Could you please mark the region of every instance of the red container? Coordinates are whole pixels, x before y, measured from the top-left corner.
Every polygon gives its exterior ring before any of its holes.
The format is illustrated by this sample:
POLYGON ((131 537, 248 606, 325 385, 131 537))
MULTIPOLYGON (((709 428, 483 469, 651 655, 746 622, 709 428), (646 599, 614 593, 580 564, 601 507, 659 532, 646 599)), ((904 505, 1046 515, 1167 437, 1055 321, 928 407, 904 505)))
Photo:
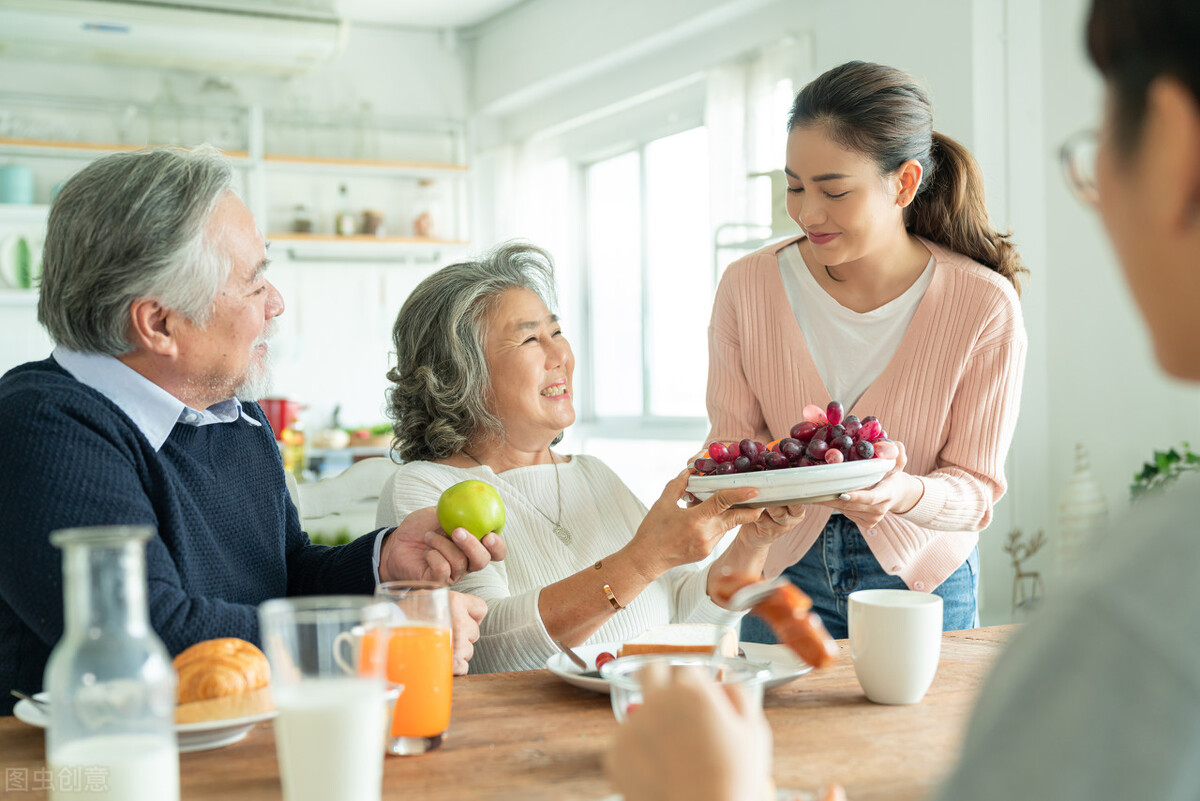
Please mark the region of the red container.
POLYGON ((276 440, 280 440, 284 429, 289 426, 298 419, 299 412, 304 406, 300 402, 291 400, 275 398, 259 399, 258 403, 266 415, 275 435, 276 440))

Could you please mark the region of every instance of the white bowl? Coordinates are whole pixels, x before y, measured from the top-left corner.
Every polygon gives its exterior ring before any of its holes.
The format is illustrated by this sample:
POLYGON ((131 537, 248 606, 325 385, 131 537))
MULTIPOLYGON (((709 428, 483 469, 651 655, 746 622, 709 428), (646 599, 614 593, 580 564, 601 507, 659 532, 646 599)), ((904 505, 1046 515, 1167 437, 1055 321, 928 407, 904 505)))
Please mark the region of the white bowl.
POLYGON ((760 507, 822 502, 834 499, 840 494, 870 487, 877 483, 895 466, 895 459, 869 459, 841 463, 709 476, 691 476, 686 490, 702 502, 719 490, 747 487, 756 487, 760 495, 751 501, 737 506, 760 507))

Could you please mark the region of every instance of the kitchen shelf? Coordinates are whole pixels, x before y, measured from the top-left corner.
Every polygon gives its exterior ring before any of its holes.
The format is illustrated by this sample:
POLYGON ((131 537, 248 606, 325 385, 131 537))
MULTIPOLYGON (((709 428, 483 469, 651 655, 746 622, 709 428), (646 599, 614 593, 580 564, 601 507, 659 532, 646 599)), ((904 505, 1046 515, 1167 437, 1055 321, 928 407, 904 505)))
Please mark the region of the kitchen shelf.
POLYGON ((289 259, 296 261, 433 262, 441 260, 444 251, 469 247, 469 241, 441 239, 426 237, 378 237, 367 235, 342 236, 325 234, 289 233, 268 234, 267 240, 275 247, 286 248, 289 259))
POLYGON ((268 235, 268 239, 273 242, 289 244, 319 242, 396 244, 436 246, 465 246, 471 244, 467 241, 444 239, 429 237, 380 237, 369 235, 352 235, 316 234, 287 232, 268 235))
MULTIPOLYGON (((380 116, 364 107, 349 118, 342 114, 287 113, 252 105, 224 108, 54 98, 0 91, 0 110, 12 109, 23 127, 12 127, 0 137, 0 160, 25 161, 37 172, 39 201, 77 168, 62 161, 83 164, 104 155, 143 149, 147 139, 172 138, 164 131, 177 130, 183 138, 204 135, 215 115, 232 126, 238 137, 220 140, 236 149, 220 150, 236 170, 235 187, 263 229, 282 231, 270 238, 287 257, 299 261, 382 263, 431 263, 469 244, 453 237, 466 235, 470 171, 466 163, 465 128, 461 121, 380 116), (329 235, 282 233, 291 227, 296 207, 304 206, 313 220, 331 222, 342 206, 331 207, 341 184, 349 184, 356 219, 367 209, 380 212, 393 233, 412 233, 417 216, 431 213, 445 239, 410 236, 335 236, 323 224, 315 229, 329 235)), ((0 206, 0 223, 45 227, 49 206, 37 205, 14 210, 0 206)))
POLYGON ((421 178, 465 175, 469 168, 464 164, 425 162, 411 162, 350 158, 312 157, 268 154, 263 156, 263 163, 269 169, 284 169, 297 172, 330 173, 344 175, 348 173, 369 175, 376 177, 404 177, 421 178))
MULTIPOLYGON (((110 153, 134 151, 154 146, 147 144, 124 144, 97 142, 25 139, 0 137, 0 154, 16 156, 34 156, 60 158, 89 158, 110 153)), ((248 161, 249 153, 243 150, 219 151, 230 160, 235 162, 248 161)))

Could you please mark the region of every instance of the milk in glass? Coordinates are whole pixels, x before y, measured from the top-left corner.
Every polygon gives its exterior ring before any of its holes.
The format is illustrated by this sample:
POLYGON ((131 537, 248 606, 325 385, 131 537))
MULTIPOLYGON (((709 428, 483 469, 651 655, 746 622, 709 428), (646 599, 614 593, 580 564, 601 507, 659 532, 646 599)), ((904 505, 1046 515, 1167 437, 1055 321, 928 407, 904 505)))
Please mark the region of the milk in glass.
POLYGON ((55 757, 48 766, 52 774, 50 801, 155 801, 179 798, 179 778, 178 755, 175 748, 152 736, 132 734, 94 737, 72 741, 59 748, 55 757))
POLYGON ((271 665, 271 688, 278 714, 274 724, 278 761, 284 801, 381 801, 386 713, 384 685, 384 638, 377 633, 388 619, 389 609, 368 596, 312 596, 274 599, 260 604, 259 611, 264 650, 271 665))
POLYGON ((284 797, 289 801, 379 801, 383 766, 381 752, 386 723, 386 709, 380 688, 377 684, 352 678, 308 681, 274 690, 278 714, 275 723, 276 742, 284 797))

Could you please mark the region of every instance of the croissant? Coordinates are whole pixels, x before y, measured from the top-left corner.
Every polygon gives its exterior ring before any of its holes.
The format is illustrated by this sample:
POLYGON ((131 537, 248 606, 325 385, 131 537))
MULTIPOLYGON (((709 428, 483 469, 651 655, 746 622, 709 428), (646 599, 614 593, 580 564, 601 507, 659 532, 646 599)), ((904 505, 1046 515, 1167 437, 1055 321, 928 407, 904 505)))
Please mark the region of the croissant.
POLYGON ((177 703, 181 704, 244 693, 266 686, 270 678, 270 668, 265 655, 253 644, 237 638, 220 638, 196 643, 176 656, 173 663, 178 675, 177 703))

